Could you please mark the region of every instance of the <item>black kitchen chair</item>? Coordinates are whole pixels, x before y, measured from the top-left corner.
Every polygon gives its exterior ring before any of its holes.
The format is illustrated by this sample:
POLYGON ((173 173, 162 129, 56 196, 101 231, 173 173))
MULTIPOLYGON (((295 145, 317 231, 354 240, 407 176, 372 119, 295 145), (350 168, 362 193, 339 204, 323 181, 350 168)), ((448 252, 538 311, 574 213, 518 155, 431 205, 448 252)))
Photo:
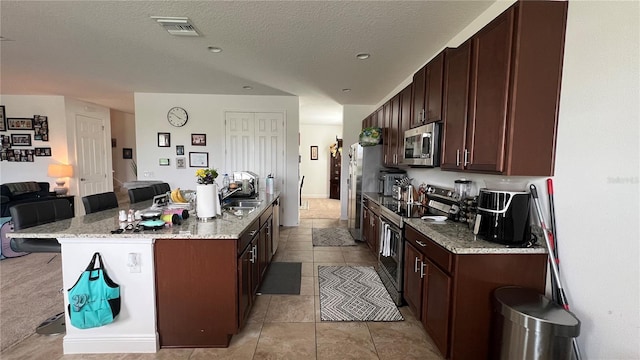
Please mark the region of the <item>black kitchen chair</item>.
POLYGON ((115 192, 106 192, 85 196, 81 198, 85 209, 86 214, 94 213, 100 211, 109 209, 118 208, 118 204, 117 197, 115 192))
MULTIPOLYGON (((68 199, 55 199, 44 201, 29 203, 18 204, 10 208, 14 230, 19 230, 72 218, 74 215, 68 199)), ((54 238, 12 238, 10 242, 10 246, 13 251, 20 252, 26 252, 61 253, 61 244, 54 238)), ((64 311, 47 319, 36 328, 36 333, 46 335, 61 334, 66 332, 64 311)))
POLYGON ((138 188, 134 188, 128 190, 129 199, 131 204, 147 200, 151 200, 156 195, 155 190, 151 187, 142 187, 138 188))
POLYGON ((157 195, 166 194, 166 193, 171 191, 171 189, 168 183, 160 183, 158 184, 153 184, 152 187, 154 189, 155 195, 157 195))

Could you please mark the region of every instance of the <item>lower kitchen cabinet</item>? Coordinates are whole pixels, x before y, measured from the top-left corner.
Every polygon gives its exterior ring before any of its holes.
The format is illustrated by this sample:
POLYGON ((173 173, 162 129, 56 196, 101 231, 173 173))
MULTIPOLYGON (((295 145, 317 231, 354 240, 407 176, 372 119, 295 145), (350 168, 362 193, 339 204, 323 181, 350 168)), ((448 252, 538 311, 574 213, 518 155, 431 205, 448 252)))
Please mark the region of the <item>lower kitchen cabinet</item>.
POLYGON ((245 229, 238 239, 156 239, 154 247, 154 256, 156 275, 156 293, 157 327, 162 348, 228 347, 233 334, 237 334, 244 325, 255 301, 256 294, 273 255, 273 207, 269 206, 259 217, 245 229))
POLYGON ((367 244, 373 255, 377 258, 379 253, 380 233, 379 206, 376 203, 365 198, 364 197, 363 203, 362 240, 367 244))
POLYGON ((405 229, 405 268, 404 297, 413 313, 421 322, 443 356, 448 359, 489 359, 492 316, 492 305, 493 291, 499 287, 512 285, 526 287, 544 294, 547 254, 502 254, 488 253, 454 254, 436 243, 412 227, 407 225, 405 229))
POLYGON ((156 280, 157 329, 159 334, 161 347, 227 347, 232 336, 238 331, 237 264, 238 255, 237 240, 166 239, 157 239, 154 245, 156 280))

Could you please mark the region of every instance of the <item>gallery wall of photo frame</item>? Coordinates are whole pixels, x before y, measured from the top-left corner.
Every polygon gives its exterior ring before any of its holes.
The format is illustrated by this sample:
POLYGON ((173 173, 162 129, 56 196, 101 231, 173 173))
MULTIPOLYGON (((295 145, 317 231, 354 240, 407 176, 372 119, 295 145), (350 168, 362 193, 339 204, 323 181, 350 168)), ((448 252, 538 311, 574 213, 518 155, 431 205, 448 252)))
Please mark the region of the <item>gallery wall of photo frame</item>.
POLYGON ((5 106, 0 104, 0 132, 4 132, 7 134, 0 134, 0 161, 19 162, 34 162, 34 157, 48 157, 52 156, 51 147, 35 147, 34 141, 49 142, 49 130, 48 117, 44 115, 35 115, 31 118, 15 117, 8 117, 5 106))

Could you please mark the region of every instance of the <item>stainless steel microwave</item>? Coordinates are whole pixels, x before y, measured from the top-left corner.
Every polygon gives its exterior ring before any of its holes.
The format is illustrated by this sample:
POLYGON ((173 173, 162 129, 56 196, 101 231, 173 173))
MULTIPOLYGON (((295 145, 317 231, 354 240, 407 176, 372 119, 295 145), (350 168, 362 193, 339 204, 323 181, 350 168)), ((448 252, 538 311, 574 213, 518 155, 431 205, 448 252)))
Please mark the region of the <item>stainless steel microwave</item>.
POLYGON ((436 167, 440 165, 440 132, 441 124, 438 122, 434 122, 411 129, 405 131, 404 140, 404 147, 402 163, 404 165, 420 167, 436 167))

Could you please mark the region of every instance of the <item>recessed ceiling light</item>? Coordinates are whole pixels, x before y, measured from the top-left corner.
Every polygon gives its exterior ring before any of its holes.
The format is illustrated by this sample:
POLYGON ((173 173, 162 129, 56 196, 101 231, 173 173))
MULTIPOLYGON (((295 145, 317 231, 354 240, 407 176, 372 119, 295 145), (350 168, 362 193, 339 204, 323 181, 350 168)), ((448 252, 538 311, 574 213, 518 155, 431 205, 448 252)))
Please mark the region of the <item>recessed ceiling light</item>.
POLYGON ((251 86, 246 85, 242 87, 243 89, 247 90, 251 90, 254 88, 251 86))
POLYGON ((349 88, 343 88, 342 91, 345 92, 351 92, 351 89, 349 88))
POLYGON ((357 58, 363 60, 368 59, 371 55, 368 53, 360 53, 356 55, 357 58))
POLYGON ((213 46, 209 46, 208 49, 210 52, 214 53, 218 53, 222 52, 222 48, 213 46))

